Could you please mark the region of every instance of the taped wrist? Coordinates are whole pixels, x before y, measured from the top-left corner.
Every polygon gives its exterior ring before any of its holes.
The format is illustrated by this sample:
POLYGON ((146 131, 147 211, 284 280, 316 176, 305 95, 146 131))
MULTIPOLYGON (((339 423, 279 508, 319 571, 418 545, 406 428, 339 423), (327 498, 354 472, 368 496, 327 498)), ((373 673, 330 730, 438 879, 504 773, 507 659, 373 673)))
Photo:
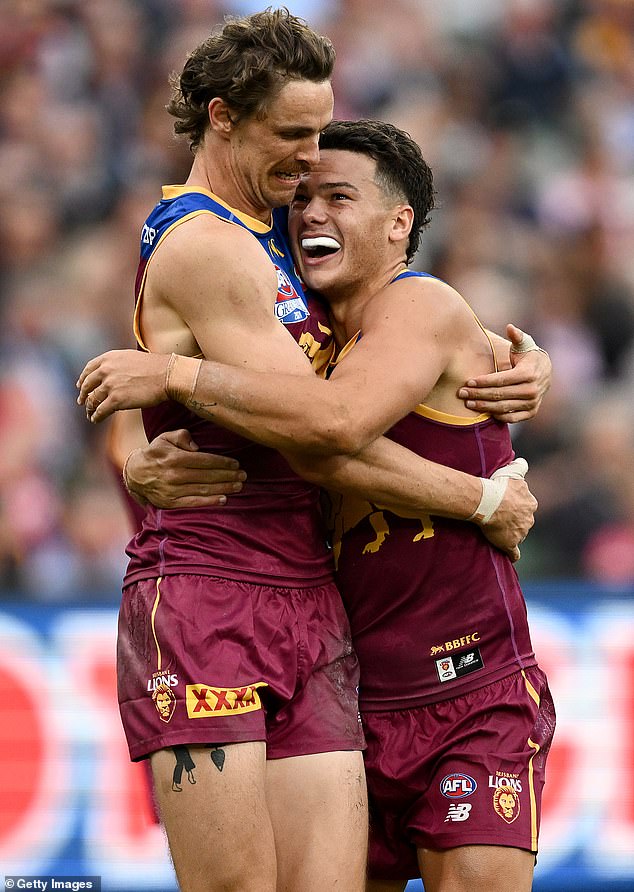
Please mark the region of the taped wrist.
POLYGON ((172 353, 167 366, 165 377, 165 390, 168 398, 186 405, 194 396, 203 360, 187 357, 172 353))
POLYGON ((528 471, 528 464, 524 458, 516 458, 507 465, 494 472, 490 478, 481 478, 482 488, 482 495, 479 503, 474 513, 467 519, 482 525, 489 523, 503 500, 508 484, 509 479, 523 479, 528 471))
POLYGON ((485 478, 480 478, 482 485, 482 493, 480 501, 475 511, 468 519, 482 525, 487 524, 500 506, 508 485, 508 478, 500 478, 496 480, 485 478))

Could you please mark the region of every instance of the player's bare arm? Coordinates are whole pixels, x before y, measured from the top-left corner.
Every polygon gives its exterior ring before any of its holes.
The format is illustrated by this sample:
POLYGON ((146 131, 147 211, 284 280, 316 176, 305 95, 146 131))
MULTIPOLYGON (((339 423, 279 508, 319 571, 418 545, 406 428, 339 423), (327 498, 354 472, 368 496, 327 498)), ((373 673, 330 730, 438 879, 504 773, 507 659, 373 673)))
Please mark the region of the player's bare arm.
MULTIPOLYGON (((432 280, 413 283, 405 281, 389 288, 391 302, 374 299, 371 311, 364 314, 363 327, 367 334, 335 372, 335 380, 325 386, 332 388, 338 377, 344 380, 344 389, 357 374, 370 385, 364 391, 374 395, 381 388, 384 416, 380 422, 381 427, 388 427, 418 404, 435 387, 438 377, 450 375, 444 386, 444 403, 438 392, 435 397, 437 408, 447 411, 463 406, 455 398, 455 384, 464 371, 459 361, 448 362, 453 351, 450 347, 461 323, 460 339, 469 337, 465 321, 474 329, 481 345, 471 352, 481 349, 483 369, 490 366, 491 358, 486 339, 453 289, 432 280), (357 350, 361 358, 353 363, 357 350), (354 374, 343 374, 354 367, 354 374), (372 361, 377 353, 381 360, 372 361), (370 370, 374 378, 368 382, 370 370)), ((338 459, 323 464, 316 455, 298 456, 295 450, 287 456, 303 476, 332 488, 365 496, 403 513, 431 512, 460 519, 468 519, 476 510, 483 487, 479 479, 433 463, 411 453, 389 440, 382 441, 349 461, 338 459)), ((493 523, 487 529, 487 534, 495 544, 512 553, 531 527, 536 503, 523 482, 513 482, 493 523)), ((353 400, 357 395, 356 388, 351 391, 353 400)))
MULTIPOLYGON (((425 396, 441 371, 443 351, 458 340, 450 318, 445 333, 429 328, 454 289, 434 279, 420 284, 420 290, 431 297, 424 315, 414 312, 409 295, 418 293, 408 279, 388 287, 384 298, 373 298, 365 310, 364 336, 348 360, 337 369, 329 382, 261 374, 205 363, 197 372, 195 403, 188 406, 198 414, 277 449, 304 447, 312 453, 336 454, 357 452, 391 426, 425 396), (384 316, 382 328, 370 329, 367 314, 384 316)), ((155 357, 151 360, 110 352, 88 363, 79 379, 81 404, 85 402, 90 419, 98 422, 113 411, 133 405, 150 406, 166 398, 167 357, 155 357)), ((465 375, 484 373, 491 365, 464 370, 465 375)))
POLYGON ((153 353, 176 352, 176 345, 185 344, 190 356, 199 355, 246 369, 256 369, 274 374, 298 375, 312 380, 310 363, 275 317, 274 307, 277 284, 275 270, 257 242, 243 228, 223 222, 208 214, 199 216, 171 232, 155 253, 148 269, 148 280, 140 316, 140 329, 146 344, 153 353), (178 268, 181 274, 174 278, 173 269, 178 268))

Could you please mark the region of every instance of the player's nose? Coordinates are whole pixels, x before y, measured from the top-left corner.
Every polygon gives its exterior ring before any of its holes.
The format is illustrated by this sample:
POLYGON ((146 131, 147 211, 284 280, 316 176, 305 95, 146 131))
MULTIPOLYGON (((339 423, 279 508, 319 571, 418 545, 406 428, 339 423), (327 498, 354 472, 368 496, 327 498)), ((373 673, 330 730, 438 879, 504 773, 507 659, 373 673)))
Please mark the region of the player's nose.
POLYGON ((316 134, 303 140, 299 148, 296 156, 297 160, 306 164, 310 167, 315 166, 319 161, 319 135, 316 134))

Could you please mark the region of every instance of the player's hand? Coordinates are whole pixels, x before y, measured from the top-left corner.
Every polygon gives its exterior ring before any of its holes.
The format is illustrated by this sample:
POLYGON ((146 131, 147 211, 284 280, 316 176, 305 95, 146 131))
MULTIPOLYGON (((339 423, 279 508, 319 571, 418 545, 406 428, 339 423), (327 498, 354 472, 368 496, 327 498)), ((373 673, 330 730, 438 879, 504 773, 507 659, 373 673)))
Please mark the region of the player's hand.
POLYGON ((535 416, 552 382, 552 365, 548 354, 535 346, 531 346, 526 352, 522 350, 524 339, 530 337, 514 325, 507 325, 507 332, 511 345, 510 357, 512 368, 471 379, 458 391, 459 398, 465 400, 467 408, 489 413, 501 421, 509 423, 527 420, 535 416))
POLYGON ((240 491, 247 474, 239 468, 239 463, 232 458, 201 452, 186 429, 160 434, 145 447, 134 450, 127 459, 124 471, 125 484, 133 496, 143 503, 149 503, 160 508, 193 508, 219 506, 226 503, 227 497, 240 491))
POLYGON ((520 558, 519 546, 523 542, 534 524, 534 514, 538 506, 537 501, 530 491, 524 479, 528 466, 523 459, 517 459, 511 464, 496 471, 493 476, 498 482, 506 484, 501 500, 490 517, 479 526, 486 538, 493 544, 509 555, 514 562, 520 558))
POLYGON ((89 361, 85 366, 77 382, 80 393, 77 400, 78 404, 85 406, 87 418, 94 423, 102 421, 118 410, 150 407, 158 404, 167 399, 165 388, 167 369, 170 357, 166 354, 143 353, 135 349, 109 351, 89 361))

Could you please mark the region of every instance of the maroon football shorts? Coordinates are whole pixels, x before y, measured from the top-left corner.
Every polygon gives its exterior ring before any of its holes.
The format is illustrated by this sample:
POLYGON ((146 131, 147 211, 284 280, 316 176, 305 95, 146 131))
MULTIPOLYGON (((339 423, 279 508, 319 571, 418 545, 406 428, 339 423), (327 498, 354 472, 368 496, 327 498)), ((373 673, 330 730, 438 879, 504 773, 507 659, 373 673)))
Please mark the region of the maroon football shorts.
POLYGON ((417 848, 442 850, 470 844, 516 847, 536 852, 546 760, 554 732, 555 712, 545 674, 535 667, 509 675, 465 695, 425 706, 396 711, 365 712, 362 718, 368 746, 365 760, 370 806, 370 876, 376 879, 409 879, 419 876, 417 848))
POLYGON ((358 710, 358 663, 351 645, 349 625, 338 590, 333 583, 307 588, 268 587, 209 576, 174 575, 135 583, 125 588, 120 611, 117 656, 118 693, 122 720, 132 760, 138 760, 159 749, 176 745, 221 744, 266 740, 268 759, 330 751, 363 749, 364 741, 358 710))

